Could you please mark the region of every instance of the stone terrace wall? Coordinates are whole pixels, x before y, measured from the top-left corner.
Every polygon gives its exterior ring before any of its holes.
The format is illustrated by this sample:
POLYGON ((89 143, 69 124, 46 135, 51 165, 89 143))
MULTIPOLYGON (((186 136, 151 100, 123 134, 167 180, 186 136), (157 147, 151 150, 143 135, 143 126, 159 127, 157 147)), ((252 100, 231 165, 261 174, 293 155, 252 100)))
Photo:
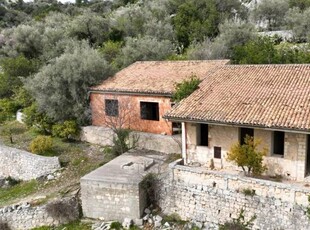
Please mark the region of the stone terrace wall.
POLYGON ((29 180, 37 178, 41 176, 46 175, 52 173, 60 168, 59 161, 57 157, 46 157, 37 155, 21 150, 3 146, 0 145, 0 177, 6 177, 10 176, 13 178, 21 180, 29 180))
POLYGON ((226 222, 238 217, 241 209, 245 209, 246 220, 248 220, 254 215, 258 216, 255 221, 254 229, 284 229, 288 230, 293 229, 303 230, 310 229, 310 223, 305 211, 308 205, 308 197, 310 189, 305 187, 281 183, 231 175, 214 171, 207 171, 200 168, 195 168, 172 164, 169 176, 164 177, 159 203, 165 213, 178 213, 183 219, 201 222, 210 229, 217 229, 218 225, 226 222), (255 196, 247 196, 243 193, 243 189, 255 189, 255 196))
MULTIPOLYGON (((181 135, 173 135, 173 136, 140 132, 133 131, 130 135, 134 135, 139 138, 138 147, 142 148, 161 152, 166 153, 181 153, 181 135)), ((82 128, 81 135, 81 140, 95 144, 104 145, 112 145, 113 133, 109 128, 98 126, 88 126, 82 128)))
POLYGON ((55 226, 69 222, 75 220, 79 218, 79 209, 78 200, 75 198, 64 198, 61 202, 65 205, 64 209, 66 213, 70 212, 70 218, 65 218, 68 215, 64 214, 64 218, 60 218, 54 216, 49 213, 46 209, 47 205, 37 206, 32 206, 28 203, 21 204, 19 205, 15 205, 4 207, 0 209, 0 220, 2 223, 6 223, 11 230, 25 230, 30 229, 41 226, 55 226))

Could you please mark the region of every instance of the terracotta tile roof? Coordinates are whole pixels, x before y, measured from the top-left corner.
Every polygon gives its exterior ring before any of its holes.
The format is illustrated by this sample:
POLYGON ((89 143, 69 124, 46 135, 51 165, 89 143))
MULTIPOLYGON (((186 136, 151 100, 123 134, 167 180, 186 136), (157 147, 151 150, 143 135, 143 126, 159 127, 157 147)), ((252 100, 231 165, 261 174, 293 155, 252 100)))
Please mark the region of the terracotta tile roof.
POLYGON ((171 94, 174 90, 175 84, 193 75, 195 75, 202 79, 205 77, 206 73, 217 67, 222 66, 229 62, 229 60, 211 60, 207 61, 140 61, 133 64, 115 74, 114 76, 104 81, 101 85, 90 88, 94 91, 98 90, 101 91, 126 92, 150 93, 161 94, 171 94))
POLYGON ((188 120, 203 121, 207 123, 234 124, 245 126, 252 126, 265 127, 277 129, 293 129, 297 130, 310 131, 310 64, 302 65, 229 65, 221 67, 209 74, 201 84, 199 89, 182 101, 164 116, 172 120, 188 120))

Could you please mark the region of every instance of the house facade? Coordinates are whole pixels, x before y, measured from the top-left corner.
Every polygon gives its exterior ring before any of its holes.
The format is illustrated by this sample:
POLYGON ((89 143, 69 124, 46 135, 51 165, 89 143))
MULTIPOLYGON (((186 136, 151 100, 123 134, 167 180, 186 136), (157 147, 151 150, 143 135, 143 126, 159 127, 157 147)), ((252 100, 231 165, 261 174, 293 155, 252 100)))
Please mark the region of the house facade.
POLYGON ((252 136, 256 139, 261 140, 260 148, 266 148, 268 153, 264 160, 268 168, 268 175, 281 175, 288 178, 301 181, 310 173, 310 65, 228 65, 220 68, 207 75, 204 81, 200 84, 200 88, 165 115, 164 117, 172 121, 182 122, 183 147, 182 152, 185 164, 199 163, 208 166, 213 162, 215 168, 229 168, 236 169, 238 167, 225 159, 232 145, 238 142, 242 144, 246 135, 252 136))
POLYGON ((92 124, 96 126, 100 126, 129 128, 133 130, 158 134, 170 135, 179 130, 176 124, 163 118, 163 115, 172 108, 173 104, 171 98, 175 88, 175 84, 179 83, 188 78, 194 75, 203 80, 207 73, 212 71, 218 67, 226 64, 229 60, 215 60, 213 61, 151 61, 137 62, 120 71, 113 76, 106 80, 100 85, 91 88, 90 93, 90 99, 92 114, 92 124))

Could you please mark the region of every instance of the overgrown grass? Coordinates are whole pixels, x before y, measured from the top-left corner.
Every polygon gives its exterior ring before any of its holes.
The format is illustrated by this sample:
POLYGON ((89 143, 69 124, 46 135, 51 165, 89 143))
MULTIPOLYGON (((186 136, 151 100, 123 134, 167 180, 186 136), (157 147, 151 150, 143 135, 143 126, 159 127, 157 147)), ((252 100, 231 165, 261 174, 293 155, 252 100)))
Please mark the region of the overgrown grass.
POLYGON ((18 198, 26 197, 28 195, 38 190, 38 183, 36 180, 32 180, 27 182, 22 182, 12 187, 8 188, 0 188, 0 206, 6 205, 10 203, 12 201, 18 198))
POLYGON ((44 226, 31 229, 34 230, 64 230, 62 229, 71 230, 91 230, 91 224, 87 223, 82 223, 79 221, 76 221, 56 227, 44 226))

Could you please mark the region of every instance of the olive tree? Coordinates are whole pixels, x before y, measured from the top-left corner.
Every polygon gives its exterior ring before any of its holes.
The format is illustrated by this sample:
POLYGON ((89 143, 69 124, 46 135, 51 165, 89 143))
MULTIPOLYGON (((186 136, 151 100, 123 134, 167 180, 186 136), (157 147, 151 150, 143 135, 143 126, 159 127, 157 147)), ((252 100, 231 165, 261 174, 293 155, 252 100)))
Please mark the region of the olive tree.
POLYGON ((168 40, 159 40, 155 38, 148 36, 143 37, 135 38, 130 37, 126 39, 126 45, 122 48, 116 61, 121 67, 125 67, 136 61, 158 60, 162 60, 173 54, 174 50, 173 44, 168 40))
POLYGON ((303 42, 309 39, 310 33, 309 29, 310 27, 310 8, 308 8, 302 12, 301 10, 297 8, 293 8, 288 11, 285 17, 287 23, 290 29, 292 29, 294 36, 295 39, 303 42))
POLYGON ((190 59, 213 59, 230 58, 232 54, 234 47, 238 46, 243 45, 250 40, 256 37, 254 25, 246 22, 240 21, 235 22, 230 20, 225 22, 219 26, 220 35, 213 40, 207 39, 200 43, 195 43, 190 46, 188 50, 188 55, 190 59))
POLYGON ((254 19, 257 23, 266 23, 267 29, 272 30, 276 30, 281 29, 281 28, 284 24, 283 15, 284 17, 285 13, 289 10, 289 5, 288 0, 262 0, 253 11, 253 15, 252 15, 254 19))
POLYGON ((97 51, 93 49, 85 42, 75 42, 72 46, 68 47, 65 52, 51 63, 43 67, 34 77, 27 80, 25 84, 27 89, 32 93, 38 105, 39 110, 44 112, 55 121, 63 121, 73 119, 77 120, 80 124, 86 122, 89 117, 88 100, 88 96, 87 92, 89 87, 108 77, 111 72, 110 67, 102 56, 97 51))

